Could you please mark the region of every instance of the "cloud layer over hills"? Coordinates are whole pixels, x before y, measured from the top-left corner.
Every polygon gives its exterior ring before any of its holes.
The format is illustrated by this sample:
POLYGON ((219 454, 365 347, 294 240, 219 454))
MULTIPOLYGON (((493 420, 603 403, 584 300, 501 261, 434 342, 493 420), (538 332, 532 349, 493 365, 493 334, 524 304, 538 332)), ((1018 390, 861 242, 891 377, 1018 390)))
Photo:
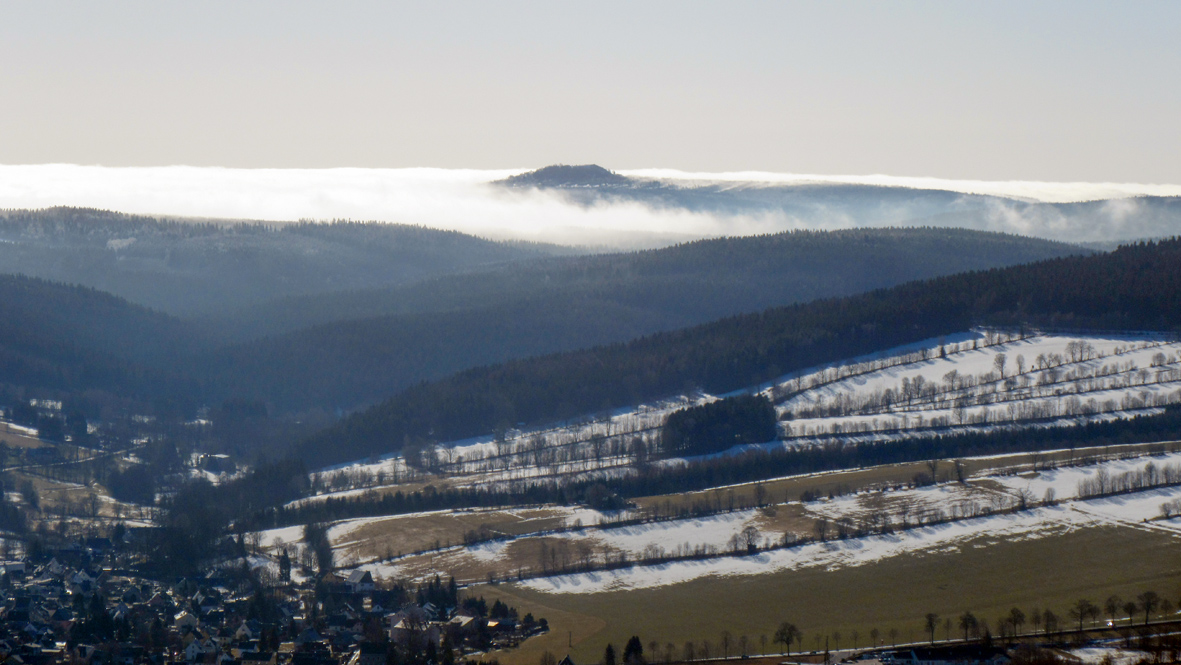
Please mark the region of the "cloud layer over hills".
POLYGON ((457 230, 486 237, 619 247, 659 246, 701 237, 754 234, 804 228, 818 229, 929 224, 1011 232, 1064 240, 1101 242, 1178 233, 1172 214, 1141 219, 1142 196, 1181 196, 1181 185, 961 181, 885 176, 823 176, 764 173, 690 173, 659 169, 620 171, 638 182, 660 182, 660 201, 639 190, 592 197, 571 197, 569 189, 502 188, 493 183, 525 170, 383 169, 241 169, 198 167, 115 167, 56 165, 0 165, 0 208, 40 208, 59 205, 93 207, 132 213, 188 217, 267 220, 330 219, 378 220, 457 230), (866 206, 877 192, 897 194, 900 187, 913 191, 908 200, 866 206), (1110 198, 1079 215, 1053 205, 1110 198), (939 205, 914 203, 923 197, 940 199, 939 205))

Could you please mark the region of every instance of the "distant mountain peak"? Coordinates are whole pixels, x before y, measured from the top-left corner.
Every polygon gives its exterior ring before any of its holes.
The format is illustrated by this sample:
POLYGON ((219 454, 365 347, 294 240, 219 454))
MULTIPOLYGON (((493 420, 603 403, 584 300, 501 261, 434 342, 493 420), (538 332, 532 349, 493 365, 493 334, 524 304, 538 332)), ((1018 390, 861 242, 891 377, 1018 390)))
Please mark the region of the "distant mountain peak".
POLYGON ((628 186, 633 184, 632 180, 600 166, 592 164, 584 165, 559 165, 547 166, 536 170, 510 177, 500 182, 511 187, 544 187, 560 188, 587 187, 594 188, 628 186))

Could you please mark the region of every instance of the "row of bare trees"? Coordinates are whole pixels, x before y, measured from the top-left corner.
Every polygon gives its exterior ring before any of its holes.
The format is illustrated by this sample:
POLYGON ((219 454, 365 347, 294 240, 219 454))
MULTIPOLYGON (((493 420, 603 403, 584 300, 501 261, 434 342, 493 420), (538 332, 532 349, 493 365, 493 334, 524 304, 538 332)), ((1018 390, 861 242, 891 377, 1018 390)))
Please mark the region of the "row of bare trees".
MULTIPOLYGON (((1181 379, 1181 368, 1169 366, 1178 364, 1178 356, 1156 353, 1152 362, 1153 370, 1138 368, 1134 360, 1091 369, 1080 365, 1064 373, 1057 368, 1075 362, 1054 354, 1050 361, 1040 354, 1035 365, 1026 370, 1024 356, 1017 355, 1017 374, 1006 374, 1007 354, 999 353, 994 356, 995 371, 976 376, 962 374, 954 369, 944 375, 942 382, 931 381, 920 375, 903 378, 900 386, 885 388, 862 394, 839 393, 828 399, 819 398, 811 404, 794 409, 793 417, 808 418, 890 414, 919 409, 948 409, 990 405, 1012 401, 1060 396, 1064 393, 1081 394, 1175 382, 1181 379), (1036 380, 1033 373, 1041 371, 1036 380)), ((1079 353, 1080 363, 1092 359, 1090 353, 1079 353)))

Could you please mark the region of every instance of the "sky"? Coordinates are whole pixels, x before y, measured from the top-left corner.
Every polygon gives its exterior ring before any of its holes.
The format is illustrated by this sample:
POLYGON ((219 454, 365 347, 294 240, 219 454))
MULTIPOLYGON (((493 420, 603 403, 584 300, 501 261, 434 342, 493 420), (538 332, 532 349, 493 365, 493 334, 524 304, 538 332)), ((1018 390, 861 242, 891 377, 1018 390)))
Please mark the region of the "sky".
POLYGON ((102 3, 0 2, 0 165, 68 164, 147 167, 179 165, 240 168, 525 169, 556 163, 598 163, 609 168, 903 176, 966 180, 1181 184, 1181 50, 1175 42, 1181 2, 1005 2, 523 2, 132 2, 110 0, 102 3))

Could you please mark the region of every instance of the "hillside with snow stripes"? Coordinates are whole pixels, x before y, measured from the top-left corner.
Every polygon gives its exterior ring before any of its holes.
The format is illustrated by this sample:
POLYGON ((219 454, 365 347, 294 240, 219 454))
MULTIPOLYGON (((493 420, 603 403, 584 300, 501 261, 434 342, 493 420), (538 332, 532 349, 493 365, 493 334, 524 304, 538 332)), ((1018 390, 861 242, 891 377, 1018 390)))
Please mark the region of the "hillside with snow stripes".
MULTIPOLYGON (((746 391, 766 394, 775 404, 780 420, 780 438, 763 444, 739 446, 728 452, 814 445, 836 441, 886 441, 953 433, 1027 427, 1060 427, 1153 413, 1181 400, 1181 343, 1161 334, 1079 335, 1003 332, 979 330, 804 371, 746 391)), ((670 412, 723 397, 699 392, 671 397, 663 401, 530 430, 508 429, 499 435, 444 443, 396 456, 333 468, 314 475, 320 496, 354 496, 377 487, 429 480, 453 486, 472 486, 528 480, 562 481, 631 474, 639 464, 681 464, 691 460, 664 455, 659 429, 670 412)))
POLYGON ((780 383, 770 392, 775 395, 786 441, 804 441, 816 437, 836 435, 876 435, 880 438, 928 430, 1124 416, 1181 402, 1181 344, 1162 336, 1122 337, 1050 335, 1015 336, 993 333, 970 340, 942 343, 901 356, 828 368, 780 383))

